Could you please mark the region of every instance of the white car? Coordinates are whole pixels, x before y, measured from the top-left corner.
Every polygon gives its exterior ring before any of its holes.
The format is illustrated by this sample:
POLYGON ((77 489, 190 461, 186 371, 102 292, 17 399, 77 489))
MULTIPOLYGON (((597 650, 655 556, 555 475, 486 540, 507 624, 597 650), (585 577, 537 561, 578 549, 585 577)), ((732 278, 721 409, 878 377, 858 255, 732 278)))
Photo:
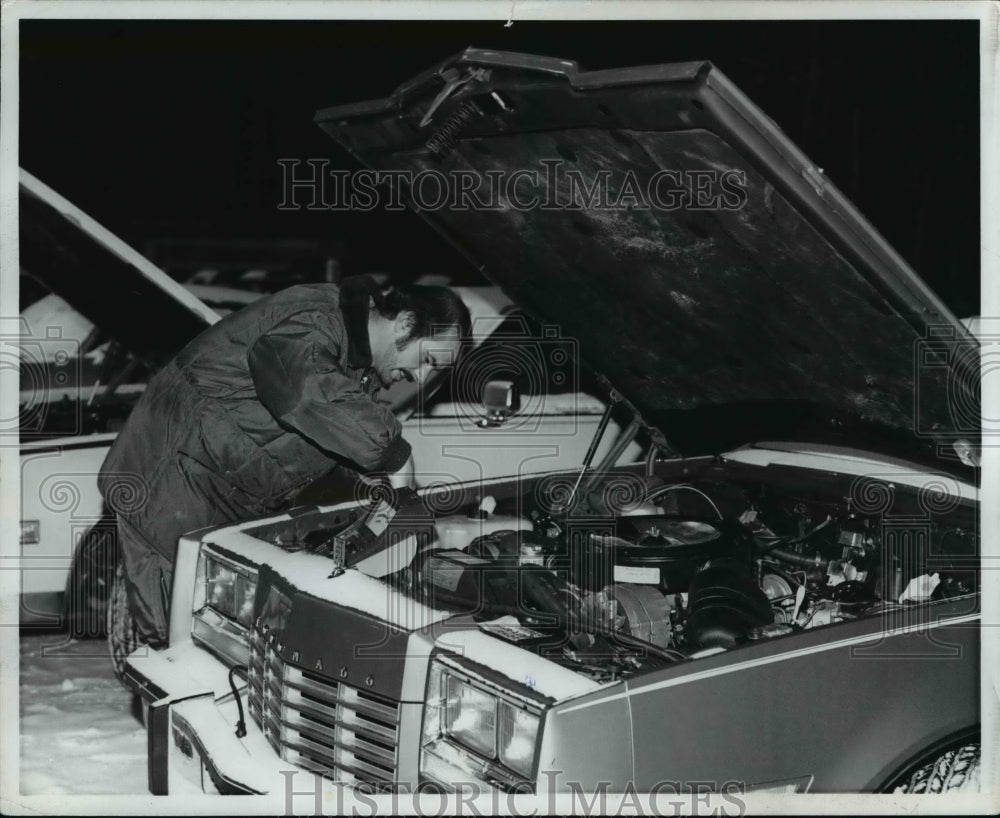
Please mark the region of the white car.
POLYGON ((22 309, 16 333, 3 341, 17 347, 21 383, 19 422, 21 491, 20 574, 22 578, 20 618, 22 625, 57 627, 68 621, 73 633, 99 633, 103 626, 107 568, 115 555, 114 520, 105 513, 95 477, 121 424, 144 389, 150 374, 192 334, 261 296, 257 293, 222 287, 179 284, 38 179, 21 170, 21 274, 50 291, 22 309))
MULTIPOLYGON (((21 272, 50 291, 23 309, 17 333, 6 341, 17 346, 21 368, 20 435, 21 485, 21 624, 40 627, 68 626, 72 635, 100 635, 104 630, 108 588, 117 555, 115 521, 104 509, 95 478, 119 428, 154 370, 196 333, 222 316, 261 297, 261 293, 209 285, 179 284, 30 173, 21 171, 21 272)), ((521 401, 533 410, 505 423, 494 419, 482 425, 485 411, 475 396, 446 382, 425 393, 404 381, 382 395, 398 413, 413 450, 417 483, 422 486, 571 466, 580 461, 604 410, 604 402, 566 388, 578 384, 575 364, 566 362, 574 376, 555 389, 536 378, 523 378, 521 401)), ((524 317, 503 315, 512 304, 496 287, 457 287, 472 315, 480 354, 463 363, 457 380, 484 386, 495 375, 514 377, 530 365, 538 344, 524 317), (490 350, 503 346, 499 362, 490 350)), ((320 483, 306 489, 305 498, 344 492, 345 486, 320 483)), ((619 453, 623 462, 638 457, 640 447, 634 443, 619 453)))
MULTIPOLYGON (((579 341, 581 358, 605 375, 606 398, 630 419, 601 460, 590 446, 576 469, 456 483, 295 511, 181 536, 173 569, 168 646, 136 651, 126 661, 126 678, 147 708, 151 793, 309 794, 332 806, 344 786, 367 792, 445 791, 490 796, 494 812, 511 793, 657 793, 676 806, 711 791, 740 800, 748 793, 931 792, 976 785, 980 742, 979 474, 957 456, 960 441, 974 450, 979 433, 979 343, 815 165, 716 66, 701 61, 585 72, 568 59, 469 49, 401 84, 389 97, 319 111, 316 122, 368 170, 437 174, 451 202, 468 179, 524 178, 526 168, 562 167, 566 176, 500 192, 495 208, 419 208, 419 213, 523 307, 579 341), (650 444, 644 464, 613 467, 620 447, 642 439, 650 444), (656 207, 637 207, 635 190, 664 193, 656 207), (711 191, 695 183, 725 173, 732 187, 711 191), (523 204, 531 194, 565 204, 548 208, 523 204), (601 193, 631 198, 606 207, 601 193)), ((491 383, 486 422, 516 422, 512 389, 491 383)))

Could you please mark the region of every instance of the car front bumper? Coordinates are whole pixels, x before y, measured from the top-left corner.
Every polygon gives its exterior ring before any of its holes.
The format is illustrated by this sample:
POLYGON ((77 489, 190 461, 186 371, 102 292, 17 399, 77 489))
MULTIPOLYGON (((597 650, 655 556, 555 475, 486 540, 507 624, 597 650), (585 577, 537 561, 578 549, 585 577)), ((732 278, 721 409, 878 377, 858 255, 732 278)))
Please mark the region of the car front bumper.
POLYGON ((146 720, 148 748, 148 785, 152 794, 204 793, 219 794, 273 794, 285 792, 291 787, 298 791, 332 786, 333 782, 317 783, 319 777, 279 757, 247 712, 246 690, 241 679, 237 687, 243 708, 246 735, 239 739, 236 734, 239 707, 229 685, 227 667, 201 648, 189 643, 159 652, 143 648, 131 655, 126 662, 125 683, 141 698, 146 720))

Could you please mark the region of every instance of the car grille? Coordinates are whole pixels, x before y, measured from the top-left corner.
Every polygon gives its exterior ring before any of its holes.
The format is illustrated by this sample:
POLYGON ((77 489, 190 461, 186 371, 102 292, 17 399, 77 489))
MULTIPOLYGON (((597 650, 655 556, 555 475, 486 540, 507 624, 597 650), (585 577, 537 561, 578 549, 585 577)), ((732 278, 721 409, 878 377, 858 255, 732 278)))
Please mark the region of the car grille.
POLYGON ((270 644, 256 630, 252 633, 249 672, 249 708, 252 717, 281 758, 337 781, 370 783, 379 787, 390 786, 395 780, 399 704, 284 662, 270 644))

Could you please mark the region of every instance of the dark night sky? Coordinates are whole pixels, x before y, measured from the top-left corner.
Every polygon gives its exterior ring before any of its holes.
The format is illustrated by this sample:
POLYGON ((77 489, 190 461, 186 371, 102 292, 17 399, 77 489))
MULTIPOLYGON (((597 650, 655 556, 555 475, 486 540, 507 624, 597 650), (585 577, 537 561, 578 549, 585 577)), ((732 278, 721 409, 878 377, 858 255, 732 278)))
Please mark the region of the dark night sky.
POLYGON ((21 21, 20 164, 135 245, 155 236, 317 238, 345 240, 347 273, 382 270, 468 274, 469 266, 412 215, 280 212, 280 158, 329 157, 334 167, 355 167, 311 121, 317 108, 389 95, 398 84, 469 45, 573 58, 585 69, 705 59, 713 61, 817 163, 959 315, 979 313, 979 194, 978 25, 975 21, 797 22, 517 23, 506 30, 501 21, 472 23, 21 21))

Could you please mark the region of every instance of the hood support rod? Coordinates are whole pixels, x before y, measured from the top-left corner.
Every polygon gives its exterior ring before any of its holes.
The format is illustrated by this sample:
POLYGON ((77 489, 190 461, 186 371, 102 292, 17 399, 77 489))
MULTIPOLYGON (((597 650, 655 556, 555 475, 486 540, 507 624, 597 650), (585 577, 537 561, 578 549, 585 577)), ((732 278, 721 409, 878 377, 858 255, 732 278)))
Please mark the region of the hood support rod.
POLYGON ((589 491, 598 476, 614 466, 627 447, 635 438, 641 426, 639 418, 634 418, 613 444, 597 467, 594 473, 588 480, 584 487, 584 491, 589 491))
POLYGON ((586 453, 582 466, 566 504, 567 510, 571 508, 581 481, 584 475, 588 470, 596 453, 598 446, 606 431, 613 409, 622 399, 616 390, 612 390, 610 394, 610 400, 605 409, 593 438, 586 453))

